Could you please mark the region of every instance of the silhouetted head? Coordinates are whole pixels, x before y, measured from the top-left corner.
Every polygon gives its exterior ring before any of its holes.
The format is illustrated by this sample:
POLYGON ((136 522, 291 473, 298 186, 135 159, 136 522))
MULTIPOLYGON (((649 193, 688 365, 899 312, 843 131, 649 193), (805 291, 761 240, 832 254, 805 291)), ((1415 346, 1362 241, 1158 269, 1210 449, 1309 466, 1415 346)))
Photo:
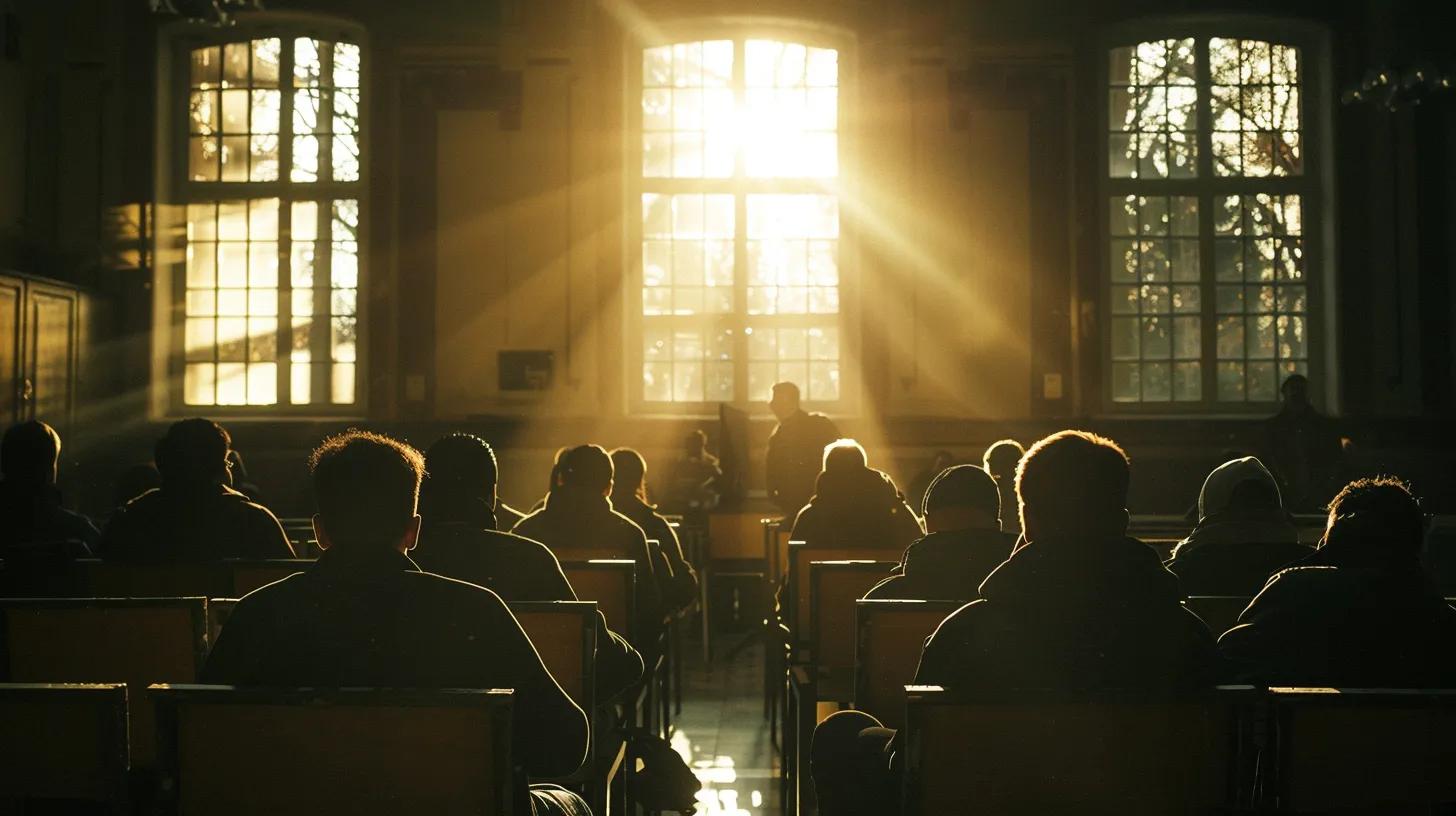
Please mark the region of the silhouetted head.
POLYGON ((344 551, 387 550, 408 551, 417 543, 421 520, 416 513, 420 486, 424 471, 424 457, 414 447, 384 435, 365 431, 351 430, 325 439, 311 455, 310 463, 318 509, 313 521, 316 535, 322 549, 337 548, 344 551))
POLYGON ((694 429, 688 433, 684 439, 683 447, 683 451, 686 457, 695 459, 702 458, 706 450, 707 436, 703 430, 699 429, 694 429))
POLYGON ((6 431, 0 444, 0 468, 6 480, 14 483, 41 486, 54 484, 56 480, 61 441, 58 433, 49 425, 40 421, 29 421, 14 425, 6 431))
POLYGON ((1292 374, 1282 382, 1280 391, 1284 404, 1292 409, 1301 410, 1309 407, 1309 384, 1307 379, 1304 375, 1292 374))
POLYGON ((837 473, 854 470, 862 470, 867 468, 867 455, 863 447, 854 439, 843 438, 831 443, 825 447, 823 459, 823 473, 837 473))
POLYGON ((1023 446, 1017 441, 1013 439, 1005 439, 995 442, 987 448, 983 455, 983 469, 999 483, 1003 480, 1014 483, 1017 466, 1025 452, 1023 446))
POLYGON ((1130 476, 1129 461, 1123 450, 1112 440, 1084 431, 1064 430, 1040 440, 1029 449, 1018 465, 1016 484, 1022 527, 1028 541, 1050 538, 1105 538, 1125 535, 1128 523, 1126 504, 1130 476))
POLYGON ((591 444, 571 448, 562 455, 558 462, 557 485, 585 492, 607 496, 611 492, 614 476, 613 462, 606 450, 600 446, 591 444))
POLYGON ((610 455, 613 468, 613 495, 632 495, 645 502, 646 498, 645 476, 647 467, 645 460, 637 450, 624 447, 613 450, 610 455))
POLYGON ((1414 561, 1420 558, 1425 528, 1425 520, 1418 500, 1404 481, 1388 476, 1355 480, 1346 485, 1330 503, 1326 528, 1320 550, 1333 560, 1350 565, 1372 565, 1414 561))
POLYGON ((781 422, 796 413, 800 410, 801 397, 799 387, 791 382, 781 382, 773 385, 769 406, 775 417, 781 422))
POLYGON ((496 503, 498 465, 493 449, 486 441, 472 434, 456 433, 437 440, 425 454, 426 475, 421 487, 420 514, 432 522, 459 517, 465 511, 494 510, 496 503))
POLYGON ((982 468, 971 465, 958 465, 944 470, 932 481, 923 500, 922 509, 928 532, 936 532, 975 529, 1000 529, 1000 496, 995 481, 982 468))
POLYGON ((230 435, 220 424, 205 418, 190 418, 174 423, 155 446, 154 460, 165 486, 178 487, 192 487, 229 482, 228 470, 231 441, 230 435))
POLYGON ((1200 520, 1215 516, 1225 516, 1232 514, 1265 513, 1282 510, 1282 500, 1276 481, 1261 461, 1254 457, 1239 457, 1226 462, 1213 470, 1206 479, 1199 495, 1198 508, 1200 520))

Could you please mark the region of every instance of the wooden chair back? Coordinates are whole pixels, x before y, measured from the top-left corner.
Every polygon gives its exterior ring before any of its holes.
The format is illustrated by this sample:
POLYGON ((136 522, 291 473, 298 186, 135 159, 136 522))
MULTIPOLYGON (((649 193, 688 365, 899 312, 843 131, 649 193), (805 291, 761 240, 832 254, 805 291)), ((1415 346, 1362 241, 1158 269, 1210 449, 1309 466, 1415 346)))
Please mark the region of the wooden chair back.
POLYGON ((149 684, 160 682, 195 682, 207 653, 207 599, 199 597, 177 598, 0 600, 3 640, 0 644, 0 668, 7 682, 34 683, 127 683, 131 705, 131 752, 134 763, 149 767, 155 759, 154 721, 144 693, 149 684))
POLYGON ((24 812, 23 801, 64 799, 111 803, 115 812, 123 811, 130 758, 127 736, 127 690, 125 684, 4 684, 0 684, 0 812, 24 812))
POLYGON ((925 642, 943 620, 964 605, 958 601, 887 600, 858 600, 856 604, 857 649, 855 655, 855 707, 874 716, 888 727, 900 729, 905 723, 905 687, 913 682, 925 642))
POLYGON ((765 562, 766 554, 764 550, 762 522, 765 516, 762 512, 715 512, 708 515, 708 557, 713 560, 744 561, 756 561, 762 564, 766 574, 769 567, 765 562))
POLYGON ((159 726, 163 789, 171 792, 176 814, 311 816, 322 813, 381 814, 415 813, 512 816, 513 771, 510 736, 511 692, 503 690, 286 690, 164 685, 151 688, 159 726))
POLYGON ((1431 806, 1456 804, 1456 690, 1389 690, 1275 687, 1269 690, 1274 716, 1276 740, 1272 770, 1275 806, 1282 812, 1309 813, 1336 810, 1353 813, 1430 812, 1431 806))
MULTIPOLYGON (((814 663, 819 672, 842 672, 847 682, 850 678, 855 659, 855 604, 872 587, 887 575, 897 562, 861 560, 843 560, 823 561, 816 559, 809 563, 810 581, 809 635, 814 663)), ((852 692, 852 686, 846 682, 845 687, 852 692)))
MULTIPOLYGON (((786 589, 787 603, 783 606, 789 628, 798 643, 807 643, 810 623, 809 570, 809 561, 862 560, 891 562, 898 563, 904 552, 904 547, 808 547, 804 541, 789 541, 788 546, 788 558, 786 574, 786 589)), ((889 577, 887 569, 882 577, 889 577)))
POLYGON ((595 602, 612 630, 625 634, 631 639, 636 628, 635 603, 635 561, 621 559, 598 559, 586 561, 563 561, 560 566, 579 599, 595 602))
POLYGON ((1239 617, 1252 600, 1250 596, 1190 596, 1183 604, 1203 620, 1215 638, 1218 637, 1236 624, 1239 617))
POLYGON ((519 602, 510 604, 510 609, 532 642, 546 667, 561 686, 585 712, 593 712, 595 702, 595 669, 597 605, 594 601, 551 601, 547 602, 519 602))
POLYGON ((958 813, 1019 814, 1171 814, 1214 813, 1238 801, 1239 729, 1252 688, 1218 690, 1182 699, 1162 699, 1144 694, 1092 695, 1013 694, 999 699, 962 698, 938 687, 907 687, 906 816, 958 813))

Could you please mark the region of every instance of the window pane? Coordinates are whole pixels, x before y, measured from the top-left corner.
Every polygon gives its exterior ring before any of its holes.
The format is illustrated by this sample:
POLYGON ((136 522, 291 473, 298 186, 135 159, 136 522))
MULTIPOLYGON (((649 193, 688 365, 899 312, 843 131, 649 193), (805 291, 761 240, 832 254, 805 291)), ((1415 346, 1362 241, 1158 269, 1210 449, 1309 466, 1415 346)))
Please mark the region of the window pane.
POLYGON ((1196 74, 1194 41, 1190 38, 1147 42, 1112 50, 1109 74, 1109 174, 1115 178, 1188 178, 1196 175, 1197 92, 1194 86, 1196 74))
POLYGON ((1303 168, 1300 128, 1299 53, 1296 48, 1260 41, 1219 38, 1209 39, 1210 70, 1213 81, 1210 98, 1215 132, 1213 136, 1213 158, 1218 174, 1229 176, 1301 175, 1303 168))

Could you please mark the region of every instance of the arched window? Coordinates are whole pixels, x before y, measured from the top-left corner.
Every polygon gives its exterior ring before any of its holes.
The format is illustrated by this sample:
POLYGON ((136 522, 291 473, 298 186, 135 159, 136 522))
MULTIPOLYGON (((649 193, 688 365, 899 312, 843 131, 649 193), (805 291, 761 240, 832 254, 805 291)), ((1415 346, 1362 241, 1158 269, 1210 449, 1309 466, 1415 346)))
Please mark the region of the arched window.
POLYGON ((1108 51, 1105 189, 1107 193, 1107 394, 1114 405, 1223 409, 1276 402, 1281 381, 1293 373, 1307 373, 1315 355, 1320 183, 1309 88, 1315 60, 1302 39, 1204 24, 1169 37, 1123 42, 1108 51))
POLYGON ((838 198, 832 190, 839 175, 839 55, 836 49, 768 39, 737 38, 681 42, 643 50, 641 101, 641 283, 638 310, 640 377, 635 402, 652 407, 763 400, 777 380, 796 381, 808 402, 831 405, 841 400, 840 224, 838 198))
POLYGON ((185 216, 185 247, 169 286, 175 314, 171 403, 175 411, 200 406, 307 410, 352 409, 358 400, 360 259, 362 179, 362 49, 350 34, 260 29, 254 32, 225 32, 227 39, 179 40, 178 87, 184 88, 174 134, 184 148, 172 173, 173 187, 185 216))

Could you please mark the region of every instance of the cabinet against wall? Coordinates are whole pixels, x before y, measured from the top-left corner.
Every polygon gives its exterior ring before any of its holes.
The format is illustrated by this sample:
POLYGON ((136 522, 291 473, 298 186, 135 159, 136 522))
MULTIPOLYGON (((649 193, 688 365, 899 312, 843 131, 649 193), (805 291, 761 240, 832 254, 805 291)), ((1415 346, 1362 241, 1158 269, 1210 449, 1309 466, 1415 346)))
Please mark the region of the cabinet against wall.
POLYGON ((80 334, 81 291, 67 284, 15 274, 0 274, 0 418, 6 425, 37 418, 64 430, 70 423, 73 413, 80 334))

